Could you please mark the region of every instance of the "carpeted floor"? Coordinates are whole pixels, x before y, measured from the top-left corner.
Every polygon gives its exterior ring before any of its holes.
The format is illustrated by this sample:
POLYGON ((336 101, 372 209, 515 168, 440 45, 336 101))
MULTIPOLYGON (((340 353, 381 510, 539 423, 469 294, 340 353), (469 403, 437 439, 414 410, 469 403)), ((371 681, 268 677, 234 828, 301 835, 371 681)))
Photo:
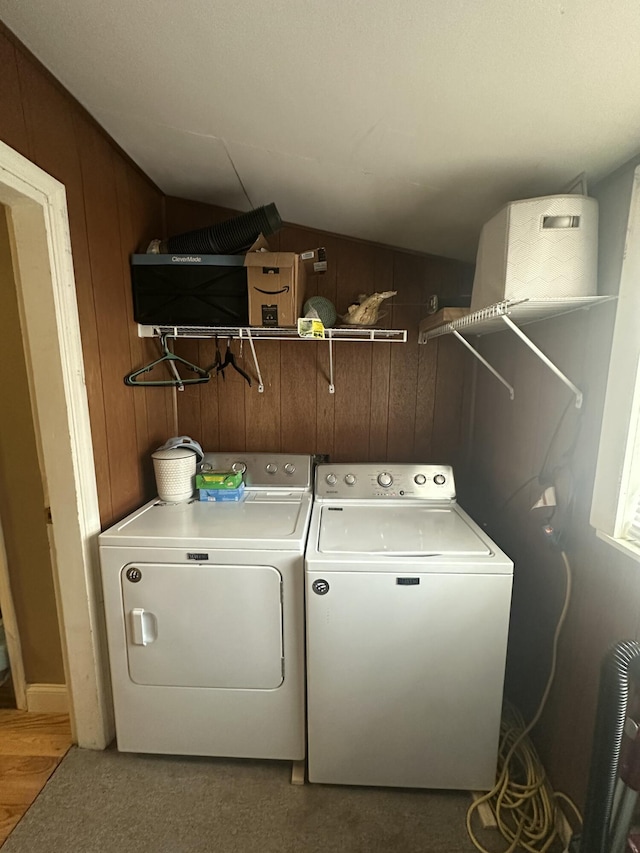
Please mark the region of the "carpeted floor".
MULTIPOLYGON (((26 815, 2 847, 2 853, 50 853, 55 850, 82 853, 242 853, 468 853, 475 850, 465 831, 465 813, 470 800, 466 793, 290 784, 290 764, 284 763, 130 755, 111 750, 96 752, 72 748, 26 815)), ((504 848, 495 832, 484 831, 481 838, 495 850, 504 848)))

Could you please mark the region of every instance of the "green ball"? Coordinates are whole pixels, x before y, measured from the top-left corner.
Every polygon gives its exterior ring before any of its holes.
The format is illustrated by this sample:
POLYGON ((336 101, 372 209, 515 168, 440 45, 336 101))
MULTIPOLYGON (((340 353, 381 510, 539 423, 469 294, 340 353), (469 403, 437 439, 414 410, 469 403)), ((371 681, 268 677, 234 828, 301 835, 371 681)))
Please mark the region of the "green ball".
POLYGON ((319 318, 322 322, 325 328, 330 328, 335 324, 337 317, 337 312, 332 302, 326 298, 321 296, 311 296, 305 303, 303 307, 303 315, 306 316, 310 311, 315 310, 319 318))

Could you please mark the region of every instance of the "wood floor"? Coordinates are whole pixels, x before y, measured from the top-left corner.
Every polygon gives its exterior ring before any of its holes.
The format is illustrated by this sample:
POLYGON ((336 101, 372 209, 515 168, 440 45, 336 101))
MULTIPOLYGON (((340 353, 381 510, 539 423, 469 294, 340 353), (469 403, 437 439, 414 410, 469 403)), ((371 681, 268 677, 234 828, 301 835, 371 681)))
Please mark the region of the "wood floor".
POLYGON ((71 745, 71 732, 68 714, 38 714, 9 709, 0 709, 0 847, 35 799, 71 745))

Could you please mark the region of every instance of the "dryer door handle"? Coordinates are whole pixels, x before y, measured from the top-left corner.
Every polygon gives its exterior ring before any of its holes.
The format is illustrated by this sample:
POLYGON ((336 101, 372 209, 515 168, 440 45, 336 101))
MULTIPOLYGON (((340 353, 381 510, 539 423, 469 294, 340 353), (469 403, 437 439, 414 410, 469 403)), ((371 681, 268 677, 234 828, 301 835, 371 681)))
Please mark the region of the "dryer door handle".
POLYGON ((157 637, 157 620, 153 613, 146 611, 142 608, 133 608, 130 612, 132 639, 133 644, 145 646, 154 641, 157 637))

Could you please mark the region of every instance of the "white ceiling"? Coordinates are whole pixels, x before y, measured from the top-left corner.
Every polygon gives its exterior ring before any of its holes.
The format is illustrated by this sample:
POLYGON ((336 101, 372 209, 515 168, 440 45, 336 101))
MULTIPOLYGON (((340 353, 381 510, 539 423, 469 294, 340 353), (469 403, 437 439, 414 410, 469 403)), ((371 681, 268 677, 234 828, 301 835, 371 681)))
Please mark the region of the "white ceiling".
POLYGON ((78 99, 165 193, 244 210, 274 201, 285 221, 406 248, 473 260, 481 224, 506 200, 558 192, 583 170, 591 184, 640 151, 640 4, 633 0, 339 0, 34 0, 0 0, 0 18, 78 99))

